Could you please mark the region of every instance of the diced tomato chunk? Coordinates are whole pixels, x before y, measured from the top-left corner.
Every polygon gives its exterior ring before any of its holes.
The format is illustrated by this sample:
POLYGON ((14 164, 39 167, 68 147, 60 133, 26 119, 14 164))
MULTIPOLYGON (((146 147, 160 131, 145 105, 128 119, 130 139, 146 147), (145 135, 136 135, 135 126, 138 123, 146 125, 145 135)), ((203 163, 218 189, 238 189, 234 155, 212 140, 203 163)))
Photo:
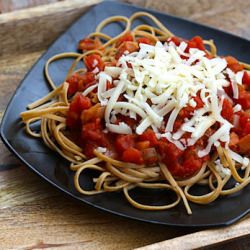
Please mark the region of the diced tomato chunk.
POLYGON ((196 36, 194 37, 188 41, 187 42, 188 45, 186 49, 184 49, 186 50, 184 51, 188 53, 190 48, 197 48, 201 50, 204 50, 205 52, 205 48, 202 38, 200 36, 196 36))
POLYGON ((85 51, 92 50, 96 49, 101 46, 101 43, 99 39, 96 39, 87 38, 80 40, 78 47, 78 49, 84 52, 85 51))
POLYGON ((91 103, 90 99, 88 97, 81 95, 83 94, 77 93, 73 98, 71 103, 70 104, 69 111, 73 111, 76 112, 81 113, 82 110, 88 109, 92 106, 91 103))
POLYGON ((68 95, 70 96, 77 92, 78 90, 78 76, 75 74, 73 75, 68 79, 67 80, 68 84, 69 83, 68 91, 68 95))
POLYGON ((226 56, 225 58, 227 62, 229 68, 236 73, 236 72, 241 71, 245 68, 244 67, 243 65, 239 63, 237 59, 231 56, 226 56))
POLYGON ((179 46, 181 42, 181 39, 177 37, 174 36, 172 37, 168 40, 170 42, 171 41, 177 46, 179 46))
POLYGON ((137 39, 138 44, 140 44, 140 43, 152 45, 153 43, 149 38, 145 37, 141 37, 137 39))
POLYGON ((129 148, 134 147, 135 142, 134 140, 134 136, 132 135, 118 135, 115 141, 115 147, 117 151, 117 152, 121 153, 125 151, 125 150, 129 148))
POLYGON ((250 123, 247 123, 243 130, 245 135, 246 135, 250 134, 250 123))
POLYGON ((250 124, 250 115, 248 113, 244 112, 243 111, 240 115, 239 123, 242 128, 244 128, 249 122, 250 124))
POLYGON ((125 34, 121 37, 120 37, 116 43, 116 47, 118 47, 123 43, 129 41, 134 41, 134 39, 131 33, 129 32, 128 32, 125 34))
POLYGON ((240 115, 239 121, 241 136, 244 136, 250 134, 250 115, 245 112, 242 112, 240 115))
POLYGON ((66 124, 71 128, 78 127, 81 125, 80 116, 82 111, 90 108, 92 104, 89 98, 84 96, 79 93, 77 93, 73 98, 72 102, 70 104, 69 110, 67 116, 66 124))
POLYGON ((92 158, 96 156, 94 154, 93 152, 98 146, 91 143, 88 143, 87 141, 87 143, 83 145, 83 146, 84 156, 85 154, 88 158, 92 158))
POLYGON ((105 108, 104 107, 99 104, 101 103, 97 103, 97 104, 88 109, 81 112, 81 120, 83 124, 88 122, 91 121, 96 120, 94 119, 98 118, 102 119, 104 115, 105 108))
POLYGON ((143 162, 142 152, 135 148, 132 147, 127 149, 123 152, 122 156, 122 160, 126 162, 129 162, 137 164, 143 164, 144 160, 143 162))
POLYGON ((87 123, 82 126, 81 137, 81 138, 84 142, 88 142, 101 147, 108 147, 109 145, 109 141, 106 135, 102 130, 101 121, 98 117, 95 121, 87 123))
POLYGON ((244 111, 245 110, 250 109, 250 92, 246 91, 244 87, 240 85, 239 87, 238 85, 239 91, 239 95, 238 99, 235 99, 235 102, 241 105, 244 111))
POLYGON ((238 63, 239 64, 233 64, 229 66, 229 67, 232 71, 236 73, 240 71, 244 70, 244 66, 243 65, 238 63))
POLYGON ((161 141, 158 144, 158 150, 161 157, 164 163, 168 165, 169 164, 176 163, 178 162, 178 158, 181 156, 182 152, 182 151, 173 144, 169 142, 165 142, 161 141))
POLYGON ((208 159, 207 157, 203 158, 199 158, 196 151, 196 149, 194 146, 189 148, 183 152, 182 161, 182 163, 180 163, 181 168, 180 166, 178 169, 177 168, 174 175, 180 177, 189 177, 195 174, 202 166, 203 161, 208 159))
POLYGON ((176 171, 175 176, 178 176, 182 178, 193 176, 202 166, 202 160, 197 157, 193 156, 190 157, 184 161, 183 160, 182 171, 177 172, 176 171))
POLYGON ((98 122, 90 122, 88 123, 83 125, 82 132, 82 138, 86 139, 87 140, 96 141, 94 142, 101 140, 102 134, 101 136, 100 129, 100 123, 98 122))
POLYGON ((66 121, 66 123, 69 128, 73 128, 80 127, 80 123, 78 122, 79 118, 78 120, 79 117, 77 113, 75 112, 70 112, 72 113, 68 113, 66 121))
POLYGON ((146 149, 150 147, 150 141, 146 140, 147 141, 141 141, 136 143, 136 148, 140 150, 146 149))
POLYGON ((153 147, 157 145, 158 144, 158 140, 155 134, 152 129, 147 129, 143 134, 139 135, 139 140, 142 141, 148 141, 150 142, 150 146, 153 147))
POLYGON ((161 158, 161 160, 167 167, 172 174, 175 174, 175 171, 179 164, 178 161, 181 156, 182 152, 181 150, 177 148, 174 144, 167 142, 160 141, 158 144, 158 151, 161 158))
MULTIPOLYGON (((196 106, 194 107, 190 106, 192 105, 187 105, 187 107, 185 107, 179 112, 179 116, 178 116, 181 120, 179 122, 183 123, 183 121, 181 121, 185 118, 190 118, 191 115, 192 117, 192 113, 193 113, 195 109, 199 109, 203 107, 204 105, 204 104, 200 97, 200 93, 199 91, 195 97, 193 97, 194 102, 195 100, 196 106)), ((177 125, 179 125, 178 128, 179 128, 181 124, 178 124, 178 120, 175 125, 177 128, 177 125)))
POLYGON ((227 62, 228 66, 235 64, 238 64, 239 63, 237 59, 235 57, 231 56, 226 56, 225 59, 227 62))
POLYGON ((237 101, 237 103, 241 105, 244 110, 249 109, 250 109, 250 93, 245 93, 245 94, 239 97, 237 101))
POLYGON ((239 151, 239 152, 243 153, 247 154, 245 153, 249 154, 250 152, 250 134, 247 135, 240 139, 238 143, 239 151))
POLYGON ((83 74, 77 74, 77 73, 72 75, 67 81, 69 83, 68 94, 70 96, 74 94, 78 91, 83 91, 87 88, 92 85, 96 82, 95 77, 95 75, 91 72, 87 72, 83 74))
POLYGON ((87 55, 84 59, 84 62, 86 67, 88 71, 92 71, 96 68, 98 68, 100 72, 101 71, 104 69, 104 65, 105 66, 103 61, 100 55, 96 54, 89 54, 91 55, 87 55))
POLYGON ((233 117, 234 113, 232 104, 228 99, 224 99, 222 108, 222 112, 221 113, 222 117, 230 122, 234 121, 233 120, 233 117))
POLYGON ((176 147, 174 144, 167 142, 160 141, 158 145, 158 149, 162 160, 166 165, 169 170, 174 177, 181 178, 189 177, 195 174, 201 167, 204 160, 207 160, 204 158, 199 158, 195 150, 196 150, 195 147, 187 149, 183 151, 176 147))
POLYGON ((185 51, 185 52, 189 52, 190 48, 196 48, 196 43, 194 41, 190 40, 187 42, 188 45, 185 51))
POLYGON ((250 74, 245 71, 243 75, 242 82, 243 84, 249 87, 250 87, 250 74))
POLYGON ((128 51, 129 53, 137 51, 139 48, 138 44, 137 42, 127 41, 128 42, 123 42, 119 47, 116 55, 115 58, 118 59, 123 55, 125 51, 128 51))
POLYGON ((201 50, 205 50, 205 46, 204 45, 203 40, 200 36, 197 36, 193 37, 190 41, 194 44, 194 48, 197 48, 201 50))

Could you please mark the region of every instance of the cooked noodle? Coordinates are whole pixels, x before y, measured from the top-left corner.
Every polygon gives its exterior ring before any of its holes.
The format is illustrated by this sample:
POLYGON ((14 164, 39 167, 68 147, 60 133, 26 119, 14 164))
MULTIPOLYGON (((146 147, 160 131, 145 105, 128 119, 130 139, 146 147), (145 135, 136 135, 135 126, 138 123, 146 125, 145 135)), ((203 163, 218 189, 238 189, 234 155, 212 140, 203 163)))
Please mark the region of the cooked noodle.
MULTIPOLYGON (((230 156, 225 148, 218 147, 215 155, 211 157, 210 161, 204 164, 197 174, 190 178, 181 180, 175 179, 171 174, 167 167, 162 162, 155 166, 139 165, 120 161, 112 158, 96 150, 94 152, 96 157, 88 160, 83 153, 82 149, 67 136, 66 118, 69 107, 69 100, 67 96, 68 85, 67 80, 75 71, 77 64, 87 55, 92 53, 100 55, 105 62, 112 62, 117 49, 115 44, 120 37, 130 31, 134 38, 144 36, 155 42, 162 41, 174 36, 160 21, 150 14, 143 12, 137 12, 128 18, 123 16, 116 16, 108 18, 101 22, 93 33, 89 34, 89 38, 105 41, 99 48, 82 54, 78 53, 64 53, 56 55, 49 59, 45 66, 45 76, 52 90, 48 95, 33 103, 28 105, 29 110, 21 113, 21 117, 25 125, 27 133, 34 137, 41 137, 46 145, 53 150, 57 152, 71 163, 70 167, 72 171, 75 171, 74 183, 77 191, 85 195, 93 195, 104 192, 122 191, 128 202, 137 208, 145 210, 162 210, 171 208, 177 206, 182 199, 188 214, 192 213, 191 209, 189 205, 189 201, 199 204, 207 204, 215 200, 220 196, 229 195, 237 192, 250 183, 250 165, 241 171, 241 165, 236 165, 234 161, 230 156), (176 194, 176 200, 170 204, 155 206, 142 204, 132 198, 128 191, 137 187, 148 189, 166 189, 176 194), (57 88, 49 74, 49 64, 63 58, 76 58, 65 78, 65 81, 57 88), (92 179, 95 186, 95 190, 85 190, 81 187, 79 177, 87 170, 91 170, 99 173, 99 177, 92 179), (115 22, 123 22, 125 26, 124 30, 116 36, 111 37, 101 32, 106 25, 115 22), (192 195, 189 191, 193 185, 205 185, 209 187, 210 191, 206 194, 200 196, 192 195), (223 178, 217 173, 214 163, 215 159, 220 159, 223 167, 231 170, 229 175, 223 178), (132 22, 139 17, 145 17, 151 20, 156 27, 148 25, 139 25, 132 29, 132 22), (40 132, 34 132, 31 128, 32 123, 41 121, 40 132), (225 185, 232 178, 239 184, 229 189, 225 189, 225 185), (239 176, 239 171, 243 172, 243 175, 239 176)), ((204 41, 208 48, 208 52, 215 57, 217 53, 216 47, 212 40, 204 41)), ((245 68, 249 70, 249 65, 244 64, 245 68)), ((84 68, 77 71, 84 72, 84 68)), ((94 100, 96 100, 96 96, 93 96, 94 100)))

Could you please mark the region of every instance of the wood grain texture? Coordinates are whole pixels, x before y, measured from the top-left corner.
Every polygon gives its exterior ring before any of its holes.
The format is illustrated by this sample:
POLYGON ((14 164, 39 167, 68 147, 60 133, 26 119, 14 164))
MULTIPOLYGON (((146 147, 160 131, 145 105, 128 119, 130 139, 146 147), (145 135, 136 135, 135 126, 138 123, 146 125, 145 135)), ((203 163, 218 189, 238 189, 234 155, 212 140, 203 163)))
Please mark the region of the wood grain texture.
MULTIPOLYGON (((176 230, 160 226, 146 224, 117 217, 81 204, 67 197, 38 177, 22 165, 0 142, 0 249, 40 249, 44 248, 57 249, 130 249, 139 247, 180 236, 185 238, 175 238, 179 241, 190 240, 199 235, 204 236, 203 232, 198 232, 190 237, 185 234, 196 233, 192 230, 176 230)), ((88 8, 89 4, 99 2, 96 0, 66 0, 61 2, 0 15, 0 120, 7 104, 18 84, 32 65, 47 48, 51 42, 88 8)), ((180 16, 223 29, 250 39, 250 24, 249 15, 250 7, 248 1, 238 1, 226 0, 222 1, 204 0, 162 0, 126 0, 135 4, 157 9, 161 11, 180 16)), ((224 235, 228 233, 227 228, 219 231, 210 230, 208 235, 212 237, 219 233, 224 235)), ((197 241, 196 247, 204 246, 201 241, 197 241)), ((238 226, 238 235, 242 234, 241 226, 238 226)), ((174 240, 169 243, 174 245, 174 240)), ((238 243, 239 247, 243 246, 238 243)))
POLYGON ((218 244, 225 241, 244 236, 248 236, 250 232, 249 230, 250 222, 250 216, 237 223, 226 228, 215 229, 205 230, 198 232, 179 237, 151 245, 146 247, 138 248, 138 250, 158 250, 162 249, 167 250, 175 250, 182 249, 184 250, 201 248, 209 245, 218 244))
POLYGON ((0 122, 5 108, 12 95, 17 87, 19 83, 23 78, 28 70, 29 70, 36 60, 40 57, 43 52, 43 50, 39 51, 38 51, 25 54, 19 55, 12 57, 0 58, 0 113, 0 122))
POLYGON ((5 155, 2 162, 0 162, 0 224, 1 228, 0 233, 0 249, 18 248, 19 249, 31 249, 55 247, 62 249, 130 249, 133 247, 146 245, 153 242, 161 241, 167 238, 171 238, 190 231, 177 232, 176 230, 166 229, 166 227, 154 225, 150 225, 121 218, 105 213, 77 202, 65 196, 35 175, 30 171, 19 163, 0 143, 0 153, 5 155), (5 166, 13 166, 8 168, 3 168, 3 162, 5 166))
MULTIPOLYGON (((156 225, 149 225, 142 223, 124 219, 104 213, 90 207, 82 205, 59 192, 22 165, 4 146, 0 140, 0 228, 0 249, 5 248, 33 249, 40 248, 80 249, 84 248, 91 249, 129 249, 150 244, 156 242, 193 232, 193 230, 179 231, 156 225), (13 234, 15 234, 15 239, 13 240, 13 234)), ((0 60, 0 110, 3 110, 10 97, 20 81, 31 66, 44 51, 37 52, 29 53, 17 57, 0 60)))
POLYGON ((15 11, 10 13, 5 13, 0 15, 0 40, 1 42, 0 57, 7 57, 11 54, 13 56, 37 51, 46 48, 75 20, 92 5, 101 1, 99 0, 73 0, 67 1, 53 3, 46 5, 38 6, 33 8, 15 11))
POLYGON ((149 7, 156 10, 174 15, 192 20, 202 24, 209 25, 246 38, 250 39, 250 28, 249 30, 250 22, 250 1, 240 0, 222 0, 218 1, 208 0, 173 0, 175 1, 167 0, 124 0, 128 3, 132 3, 144 7, 149 7))
POLYGON ((47 4, 50 3, 61 1, 64 1, 62 0, 20 0, 0 0, 0 13, 3 13, 12 11, 25 8, 30 7, 47 4))

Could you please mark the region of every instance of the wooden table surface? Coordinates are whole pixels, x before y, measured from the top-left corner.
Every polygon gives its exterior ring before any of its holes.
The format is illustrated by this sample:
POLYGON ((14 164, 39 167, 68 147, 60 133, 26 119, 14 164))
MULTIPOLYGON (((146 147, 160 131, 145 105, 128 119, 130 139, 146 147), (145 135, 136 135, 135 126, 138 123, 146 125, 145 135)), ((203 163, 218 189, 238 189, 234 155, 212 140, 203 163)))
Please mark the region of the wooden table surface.
MULTIPOLYGON (((0 249, 34 249, 49 248, 72 249, 130 249, 143 246, 187 234, 194 233, 191 229, 175 229, 129 220, 108 214, 79 203, 66 196, 38 177, 20 163, 6 148, 0 140, 0 249)), ((59 3, 53 3, 48 7, 37 7, 33 18, 33 12, 18 11, 0 15, 0 120, 10 98, 18 84, 32 65, 47 48, 52 41, 74 20, 86 10, 84 6, 92 1, 84 0, 72 0, 59 3), (67 10, 65 15, 60 15, 61 6, 67 10), (32 33, 33 40, 29 39, 28 34, 23 32, 24 30, 32 33), (40 25, 43 29, 35 30, 35 23, 40 25), (42 14, 46 13, 46 20, 42 19, 42 14), (51 16, 53 9, 56 14, 51 16)), ((204 0, 164 0, 127 0, 126 2, 152 8, 219 28, 244 37, 250 39, 250 2, 242 0, 226 0, 222 1, 204 0)), ((20 7, 22 0, 16 1, 0 0, 0 12, 7 12, 20 7)), ((249 244, 249 238, 245 238, 227 245, 226 249, 248 249, 249 244)), ((53 0, 38 1, 26 0, 24 2, 32 5, 45 2, 57 2, 53 0)), ((191 236, 187 236, 188 241, 196 240, 191 236)))

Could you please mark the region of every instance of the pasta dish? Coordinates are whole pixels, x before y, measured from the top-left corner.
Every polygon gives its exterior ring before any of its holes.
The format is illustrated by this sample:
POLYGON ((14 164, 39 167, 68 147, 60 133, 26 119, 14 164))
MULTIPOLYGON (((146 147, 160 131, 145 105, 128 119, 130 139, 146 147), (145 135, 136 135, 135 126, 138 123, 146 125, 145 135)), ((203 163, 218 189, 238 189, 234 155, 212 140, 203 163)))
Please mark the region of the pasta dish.
POLYGON ((145 12, 137 12, 128 18, 124 16, 113 16, 106 19, 97 26, 95 31, 79 42, 78 47, 79 53, 69 52, 58 54, 49 59, 45 66, 45 76, 52 90, 48 95, 28 105, 28 110, 20 114, 28 134, 36 138, 41 138, 48 147, 69 161, 69 168, 75 172, 74 179, 75 188, 83 195, 94 195, 105 192, 121 192, 133 207, 145 210, 163 210, 173 208, 182 202, 188 214, 192 213, 189 203, 208 204, 220 197, 236 193, 250 183, 250 166, 249 162, 250 142, 250 80, 249 65, 231 56, 218 56, 216 47, 213 40, 204 40, 198 35, 189 40, 175 36, 155 17, 145 12), (176 199, 165 205, 156 205, 142 204, 131 195, 130 191, 137 187, 147 189, 165 189, 175 194, 176 199), (64 82, 56 86, 49 74, 49 64, 64 58, 76 58, 66 74, 64 82), (124 23, 124 30, 115 37, 111 37, 103 32, 104 27, 115 22, 124 23), (94 171, 99 175, 93 178, 93 190, 86 189, 80 183, 80 176, 86 174, 86 170, 94 171), (191 189, 196 185, 209 187, 209 192, 201 195, 194 194, 191 189), (147 19, 144 25, 135 25, 134 21, 139 18, 147 19), (40 130, 36 131, 31 128, 34 123, 39 123, 40 130), (84 67, 78 67, 83 61, 84 67))

